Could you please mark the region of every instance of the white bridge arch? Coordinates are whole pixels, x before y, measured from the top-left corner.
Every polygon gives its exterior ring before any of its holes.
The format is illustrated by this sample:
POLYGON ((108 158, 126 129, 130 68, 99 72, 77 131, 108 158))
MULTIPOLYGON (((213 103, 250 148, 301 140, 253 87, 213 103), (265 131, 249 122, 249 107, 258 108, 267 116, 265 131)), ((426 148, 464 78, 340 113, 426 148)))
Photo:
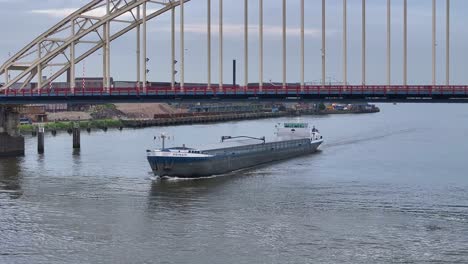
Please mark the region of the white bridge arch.
POLYGON ((42 34, 6 61, 0 68, 0 75, 4 73, 5 83, 1 88, 2 90, 10 88, 15 84, 20 83, 21 89, 27 86, 35 79, 37 80, 37 89, 43 88, 68 71, 68 81, 72 90, 75 88, 75 65, 98 50, 102 49, 103 61, 103 87, 108 89, 110 85, 110 60, 109 43, 135 28, 137 29, 137 67, 138 83, 140 83, 140 76, 143 75, 143 83, 146 83, 146 63, 140 63, 140 60, 146 58, 146 22, 168 11, 174 10, 178 6, 183 7, 184 3, 191 0, 94 0, 71 14, 42 34), (44 69, 55 66, 51 76, 43 80, 42 73, 44 69), (88 45, 81 54, 76 55, 76 47, 81 44, 88 44, 88 45), (110 23, 117 23, 121 25, 118 31, 112 33, 110 29, 110 23), (85 40, 92 35, 99 40, 85 40), (143 51, 141 56, 140 44, 141 40, 143 44, 143 51), (63 62, 55 63, 55 61, 62 58, 63 62), (152 8, 147 8, 147 4, 151 4, 152 8), (9 78, 12 72, 14 77, 9 78), (144 68, 140 72, 140 66, 144 68), (141 26, 143 31, 141 34, 141 26))

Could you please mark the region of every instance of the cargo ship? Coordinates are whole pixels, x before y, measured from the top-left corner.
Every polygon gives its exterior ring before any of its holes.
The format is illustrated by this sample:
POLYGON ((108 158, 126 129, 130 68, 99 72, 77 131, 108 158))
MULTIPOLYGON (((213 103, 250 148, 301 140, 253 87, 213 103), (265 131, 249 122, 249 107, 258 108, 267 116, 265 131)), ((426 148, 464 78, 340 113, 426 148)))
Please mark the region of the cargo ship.
POLYGON ((185 146, 165 148, 165 142, 167 135, 161 135, 162 143, 162 148, 154 150, 147 150, 147 159, 155 175, 160 177, 195 178, 206 177, 225 174, 230 172, 253 167, 260 165, 291 158, 316 152, 323 142, 323 138, 315 127, 311 127, 306 123, 285 123, 276 125, 276 139, 268 142, 264 137, 259 138, 247 136, 223 136, 219 147, 203 149, 190 148, 185 146))

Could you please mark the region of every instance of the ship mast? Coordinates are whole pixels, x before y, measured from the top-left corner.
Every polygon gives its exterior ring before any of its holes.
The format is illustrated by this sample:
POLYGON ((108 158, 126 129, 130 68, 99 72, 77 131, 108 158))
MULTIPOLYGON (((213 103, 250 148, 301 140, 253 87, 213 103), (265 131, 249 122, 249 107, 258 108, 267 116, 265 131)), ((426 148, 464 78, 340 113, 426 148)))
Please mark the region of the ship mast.
MULTIPOLYGON (((166 139, 170 139, 170 137, 164 133, 160 133, 162 134, 158 137, 162 140, 162 150, 166 149, 165 148, 165 141, 166 139)), ((154 139, 158 138, 156 136, 155 135, 154 139)))
POLYGON ((160 136, 162 140, 162 149, 165 149, 165 139, 168 137, 164 134, 160 134, 162 135, 160 136))

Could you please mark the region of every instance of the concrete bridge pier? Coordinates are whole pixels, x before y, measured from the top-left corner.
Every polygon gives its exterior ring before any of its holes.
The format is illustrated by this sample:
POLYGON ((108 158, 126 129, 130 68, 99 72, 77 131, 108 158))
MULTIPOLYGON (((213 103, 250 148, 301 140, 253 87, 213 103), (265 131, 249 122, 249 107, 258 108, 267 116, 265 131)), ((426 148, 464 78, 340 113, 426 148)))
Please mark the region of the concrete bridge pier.
POLYGON ((80 128, 79 124, 74 124, 73 129, 73 149, 79 149, 81 148, 80 139, 80 128))
POLYGON ((19 118, 20 114, 16 106, 11 105, 9 106, 0 106, 0 157, 20 156, 24 155, 25 149, 25 145, 24 138, 20 135, 18 127, 19 123, 19 118))
POLYGON ((38 130, 38 152, 39 154, 43 154, 44 152, 44 137, 45 131, 44 127, 39 127, 38 130))

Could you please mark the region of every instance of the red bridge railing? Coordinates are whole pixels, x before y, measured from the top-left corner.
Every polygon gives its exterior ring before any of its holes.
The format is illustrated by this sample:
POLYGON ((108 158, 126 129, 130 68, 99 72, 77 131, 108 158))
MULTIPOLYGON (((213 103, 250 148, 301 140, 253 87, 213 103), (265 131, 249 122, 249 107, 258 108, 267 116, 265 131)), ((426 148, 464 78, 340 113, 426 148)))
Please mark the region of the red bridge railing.
POLYGON ((468 96, 468 85, 453 85, 449 86, 443 85, 434 86, 430 85, 411 85, 407 86, 401 85, 368 85, 364 86, 360 85, 327 85, 323 86, 319 85, 307 85, 302 88, 298 85, 289 85, 285 87, 279 86, 266 85, 261 89, 257 86, 252 86, 244 87, 240 86, 224 85, 223 87, 213 86, 209 88, 205 86, 194 86, 176 87, 173 89, 169 86, 129 87, 97 88, 82 88, 78 87, 73 90, 69 88, 53 88, 33 89, 11 89, 0 90, 0 96, 64 96, 68 97, 77 96, 105 96, 134 95, 138 96, 151 95, 210 95, 214 96, 221 95, 247 95, 275 94, 295 96, 310 94, 328 96, 338 96, 363 95, 371 97, 376 96, 380 97, 390 95, 424 96, 443 95, 447 95, 468 96))

